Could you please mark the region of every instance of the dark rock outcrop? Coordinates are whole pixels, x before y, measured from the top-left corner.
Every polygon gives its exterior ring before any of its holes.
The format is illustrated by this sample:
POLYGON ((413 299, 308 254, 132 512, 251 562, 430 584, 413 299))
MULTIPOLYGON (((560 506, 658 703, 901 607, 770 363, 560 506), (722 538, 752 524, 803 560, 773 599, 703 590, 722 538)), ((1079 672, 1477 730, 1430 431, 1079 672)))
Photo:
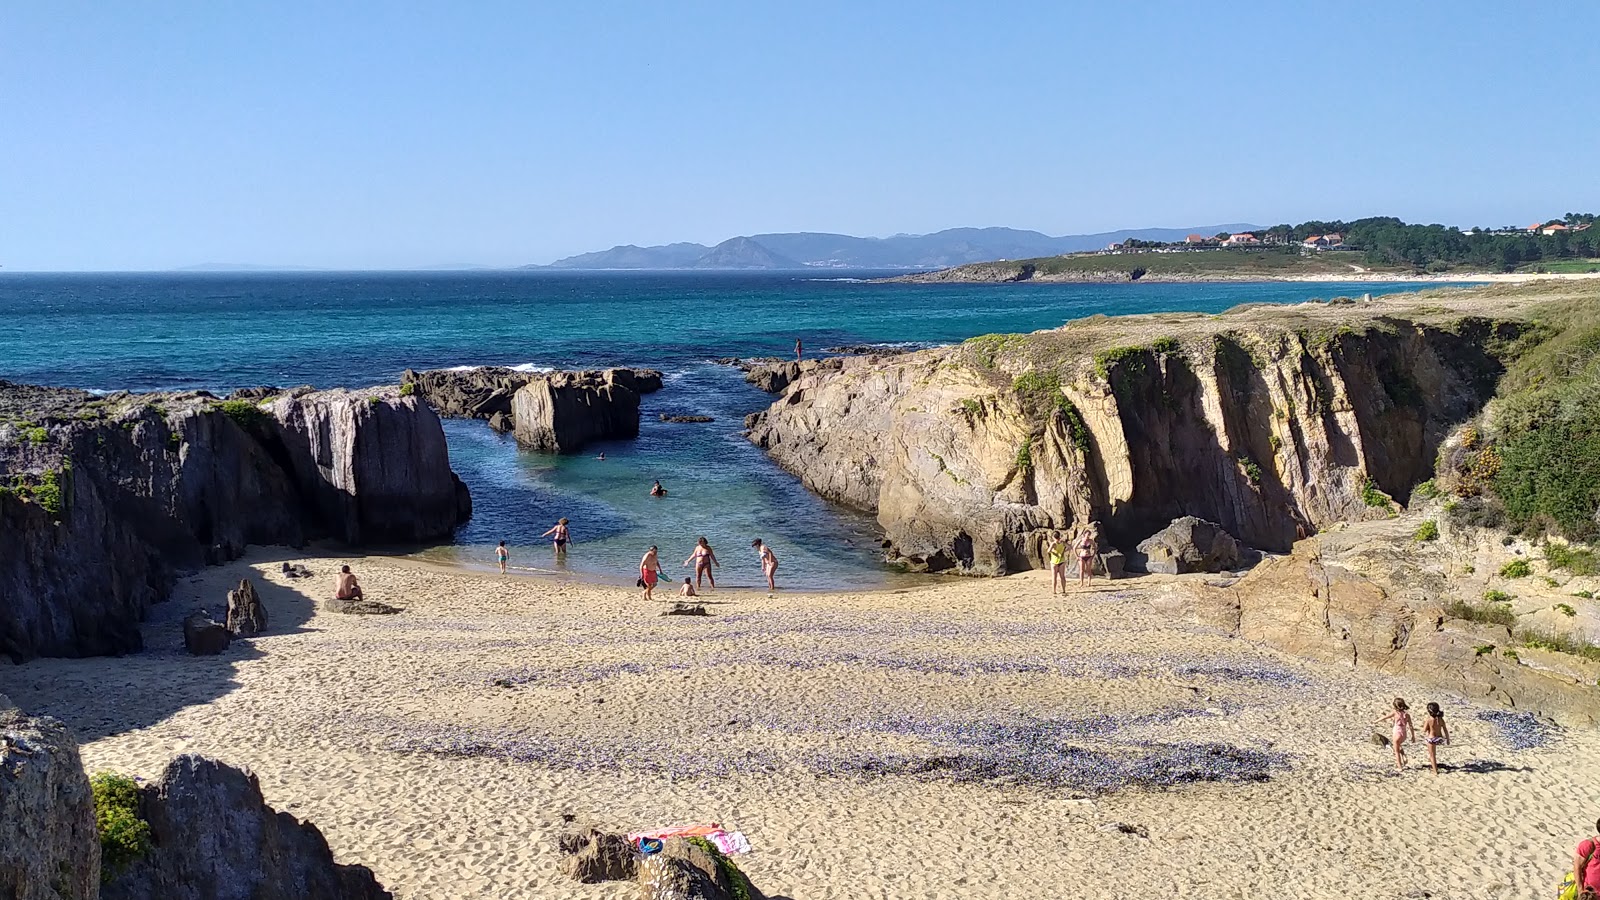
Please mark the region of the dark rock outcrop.
POLYGON ((211 759, 186 754, 171 762, 159 783, 141 790, 140 813, 151 826, 151 850, 106 884, 100 895, 105 900, 218 900, 222 898, 248 898, 252 900, 388 900, 392 897, 365 866, 338 864, 318 828, 265 805, 256 777, 211 759))
POLYGON ((739 366, 746 371, 745 381, 767 393, 780 394, 803 376, 838 371, 843 367, 843 358, 830 357, 819 359, 811 359, 799 361, 789 360, 752 361, 739 366))
POLYGON ((663 422, 678 424, 701 423, 709 423, 715 421, 714 417, 703 415, 661 414, 658 419, 663 422))
POLYGON ((743 876, 720 865, 716 857, 697 842, 675 837, 664 839, 662 851, 643 858, 639 864, 640 897, 649 900, 675 900, 679 898, 702 898, 706 900, 734 900, 742 895, 757 900, 765 896, 746 881, 736 889, 734 878, 743 880, 743 876))
POLYGON ((225 626, 210 619, 208 615, 202 612, 195 612, 184 618, 182 625, 182 630, 185 649, 192 655, 219 655, 231 645, 232 634, 225 626))
POLYGON ((227 629, 238 636, 249 637, 264 633, 267 628, 267 613, 251 581, 246 578, 241 580, 238 588, 229 591, 227 595, 227 629))
POLYGON ((638 873, 638 853, 625 836, 606 832, 591 827, 563 835, 558 844, 565 855, 561 864, 563 872, 576 881, 586 884, 635 879, 638 873))
POLYGON ((519 444, 537 451, 567 454, 579 452, 591 441, 635 438, 639 433, 640 391, 652 385, 659 387, 659 378, 647 379, 630 369, 611 369, 597 372, 561 372, 531 380, 516 392, 512 400, 513 432, 519 444))
POLYGON ((101 854, 92 794, 74 741, 64 725, 54 719, 27 717, 0 695, 0 896, 13 900, 92 900, 99 895, 101 854))
POLYGON ((497 414, 511 415, 511 397, 538 374, 505 367, 484 366, 472 368, 416 371, 407 368, 402 375, 402 386, 409 386, 426 400, 441 417, 490 419, 497 414))
POLYGON ((327 611, 340 614, 357 615, 388 615, 400 613, 401 609, 376 601, 361 599, 352 599, 330 598, 325 602, 324 607, 327 611))
POLYGON ((148 606, 165 598, 178 573, 237 558, 249 544, 303 545, 312 538, 331 537, 352 543, 434 540, 447 537, 471 508, 466 490, 450 472, 439 421, 425 405, 392 389, 364 393, 289 391, 264 408, 246 400, 224 403, 198 392, 98 397, 82 392, 0 383, 0 471, 0 605, 0 653, 21 661, 38 655, 77 656, 130 652, 141 648, 139 624, 148 606))
POLYGON ((1132 560, 1134 567, 1149 573, 1174 575, 1196 572, 1218 572, 1238 568, 1244 555, 1238 542, 1219 525, 1192 516, 1175 519, 1169 526, 1137 544, 1137 552, 1132 560))
POLYGON ((1354 306, 1259 307, 1217 316, 1177 315, 1087 319, 1045 333, 978 337, 961 345, 884 358, 845 358, 836 371, 801 372, 771 407, 747 420, 749 438, 821 496, 875 514, 896 555, 930 571, 996 575, 1041 566, 1048 533, 1099 521, 1105 546, 1131 547, 1178 516, 1195 515, 1215 522, 1250 546, 1277 552, 1332 523, 1387 516, 1374 495, 1402 496, 1431 474, 1436 452, 1449 429, 1478 413, 1504 370, 1497 355, 1527 327, 1515 304, 1500 298, 1454 302, 1452 308, 1408 307, 1403 297, 1354 306))

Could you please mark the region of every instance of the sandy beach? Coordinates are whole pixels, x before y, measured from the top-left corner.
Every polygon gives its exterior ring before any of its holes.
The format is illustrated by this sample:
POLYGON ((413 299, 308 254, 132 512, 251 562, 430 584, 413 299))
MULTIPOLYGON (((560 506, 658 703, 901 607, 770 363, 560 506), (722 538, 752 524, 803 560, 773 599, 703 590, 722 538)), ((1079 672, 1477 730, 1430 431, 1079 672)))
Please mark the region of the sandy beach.
POLYGON ((1052 601, 1044 572, 878 592, 818 595, 713 594, 712 617, 662 617, 625 588, 456 571, 393 558, 305 559, 267 550, 186 579, 146 624, 147 651, 127 658, 51 659, 0 668, 0 690, 27 711, 61 717, 79 734, 87 767, 155 778, 174 753, 205 753, 257 772, 268 802, 317 824, 341 861, 367 864, 399 898, 623 898, 632 885, 581 886, 562 877, 554 840, 567 817, 623 830, 687 821, 716 821, 745 832, 756 849, 740 863, 764 892, 796 898, 1121 897, 1532 897, 1549 893, 1593 810, 1600 735, 1533 725, 1397 679, 1302 662, 1152 611, 1145 598, 1177 581, 1151 577, 1106 583, 1052 601), (198 605, 219 613, 224 591, 244 575, 255 580, 271 616, 271 632, 210 659, 183 655, 177 621, 198 605), (1369 727, 1395 695, 1444 703, 1456 741, 1440 755, 1450 771, 1430 776, 1419 744, 1402 776, 1369 727), (395 617, 344 617, 317 610, 341 561, 353 564, 373 598, 405 608, 395 617), (317 577, 291 581, 277 571, 282 560, 306 563, 317 577))

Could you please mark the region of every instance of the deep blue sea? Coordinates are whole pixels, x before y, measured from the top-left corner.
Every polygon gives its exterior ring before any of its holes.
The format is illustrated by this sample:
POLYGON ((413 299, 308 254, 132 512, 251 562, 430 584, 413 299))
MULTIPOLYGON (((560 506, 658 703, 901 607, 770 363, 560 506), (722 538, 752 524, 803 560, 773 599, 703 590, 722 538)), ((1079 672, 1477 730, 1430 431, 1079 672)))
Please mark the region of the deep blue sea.
POLYGON ((0 273, 0 379, 99 390, 206 389, 220 394, 250 385, 364 386, 397 381, 400 370, 476 365, 584 368, 619 365, 658 368, 667 374, 665 390, 645 398, 640 438, 597 446, 575 458, 525 452, 478 421, 445 421, 454 466, 473 492, 476 514, 441 556, 471 565, 491 565, 495 541, 507 540, 519 570, 630 580, 641 552, 656 543, 670 576, 703 534, 724 562, 719 584, 752 587, 760 578, 749 541, 758 535, 773 544, 782 561, 780 585, 815 589, 878 585, 890 580, 870 521, 815 499, 741 437, 742 417, 772 401, 714 358, 790 354, 797 337, 811 353, 840 344, 934 345, 985 333, 1034 331, 1087 315, 1174 311, 1217 312, 1237 304, 1414 290, 1420 285, 1315 283, 922 285, 864 283, 860 273, 568 273, 500 271, 455 273, 47 274, 0 273), (537 536, 562 516, 570 517, 575 545, 561 568, 537 536), (714 415, 710 425, 668 425, 656 420, 661 412, 714 415), (650 482, 658 477, 671 492, 664 500, 648 497, 650 482))

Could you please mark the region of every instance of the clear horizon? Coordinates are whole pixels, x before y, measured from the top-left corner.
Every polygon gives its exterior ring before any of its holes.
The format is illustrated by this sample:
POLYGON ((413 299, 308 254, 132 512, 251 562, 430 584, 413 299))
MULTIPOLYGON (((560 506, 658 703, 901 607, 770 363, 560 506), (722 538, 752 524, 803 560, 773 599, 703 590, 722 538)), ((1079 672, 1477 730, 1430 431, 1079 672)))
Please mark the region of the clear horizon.
POLYGON ((166 270, 215 263, 337 270, 417 269, 445 264, 508 268, 626 244, 715 243, 736 235, 804 231, 876 236, 995 225, 1059 235, 1232 222, 1272 223, 1379 215, 1464 227, 1514 225, 1600 208, 1600 186, 1576 176, 1600 129, 1579 107, 1600 7, 1428 2, 1397 9, 1378 3, 1252 9, 1249 18, 1160 1, 1130 10, 1087 4, 934 5, 824 3, 774 9, 711 3, 686 11, 639 3, 541 9, 489 2, 462 9, 355 3, 316 9, 182 3, 152 10, 84 4, 13 5, 0 16, 0 114, 9 135, 0 145, 0 272, 166 270))

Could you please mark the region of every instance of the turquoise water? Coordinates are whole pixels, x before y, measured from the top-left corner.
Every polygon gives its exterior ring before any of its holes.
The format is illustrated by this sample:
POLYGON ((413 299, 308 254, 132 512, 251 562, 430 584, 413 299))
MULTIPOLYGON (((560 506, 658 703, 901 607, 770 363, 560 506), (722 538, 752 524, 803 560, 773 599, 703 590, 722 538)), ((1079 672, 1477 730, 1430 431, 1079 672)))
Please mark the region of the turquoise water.
POLYGON ((1233 305, 1417 289, 1405 284, 1308 284, 924 285, 874 284, 807 273, 496 273, 0 274, 0 378, 101 390, 207 389, 221 394, 250 384, 356 386, 395 382, 401 369, 493 364, 564 368, 628 365, 662 369, 667 377, 665 390, 646 398, 639 440, 598 445, 578 458, 526 453, 479 422, 447 421, 453 463, 473 492, 476 513, 444 556, 490 566, 494 542, 506 539, 518 569, 630 580, 644 548, 655 543, 671 576, 701 534, 708 536, 724 564, 719 584, 753 587, 760 577, 749 542, 758 535, 773 544, 782 561, 780 585, 813 589, 876 585, 888 579, 871 522, 814 498, 739 436, 743 417, 772 399, 744 384, 740 373, 709 361, 732 356, 789 355, 797 337, 813 352, 838 344, 934 345, 989 332, 1038 330, 1086 315, 1170 311, 1216 312, 1233 305), (563 568, 537 536, 563 515, 572 519, 574 544, 563 568), (711 424, 673 426, 656 420, 662 411, 715 416, 711 424), (670 489, 664 500, 647 496, 657 477, 670 489))

